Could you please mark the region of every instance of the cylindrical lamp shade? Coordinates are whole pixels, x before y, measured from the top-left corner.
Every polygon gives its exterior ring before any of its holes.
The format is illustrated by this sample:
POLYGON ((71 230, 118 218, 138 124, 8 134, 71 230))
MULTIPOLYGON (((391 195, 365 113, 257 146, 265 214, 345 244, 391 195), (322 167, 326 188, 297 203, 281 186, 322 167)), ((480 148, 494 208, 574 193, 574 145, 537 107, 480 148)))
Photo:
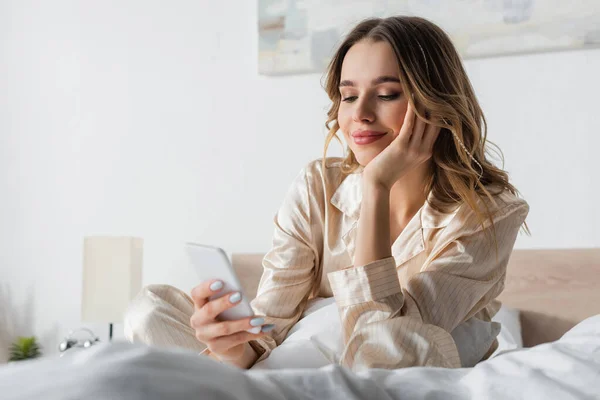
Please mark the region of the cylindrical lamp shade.
POLYGON ((122 321, 129 302, 141 290, 143 255, 143 239, 131 237, 103 237, 98 236, 84 238, 82 313, 82 321, 89 322, 118 323, 122 321))

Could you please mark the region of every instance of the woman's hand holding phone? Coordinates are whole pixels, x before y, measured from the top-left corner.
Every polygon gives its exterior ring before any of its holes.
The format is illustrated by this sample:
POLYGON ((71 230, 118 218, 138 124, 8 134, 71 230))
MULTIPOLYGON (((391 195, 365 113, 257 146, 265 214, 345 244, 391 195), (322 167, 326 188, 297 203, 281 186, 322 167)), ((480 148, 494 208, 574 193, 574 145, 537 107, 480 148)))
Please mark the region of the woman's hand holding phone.
POLYGON ((210 280, 202 283, 194 288, 191 293, 195 310, 190 320, 190 325, 195 331, 196 339, 205 344, 212 354, 221 361, 229 362, 243 368, 247 368, 255 361, 256 355, 249 345, 248 341, 260 338, 273 329, 273 325, 264 325, 263 317, 251 317, 230 321, 218 321, 217 316, 226 310, 236 306, 242 299, 240 292, 232 292, 211 301, 209 298, 220 292, 224 286, 223 282, 218 280, 210 280), (260 327, 259 333, 251 333, 247 330, 260 327))

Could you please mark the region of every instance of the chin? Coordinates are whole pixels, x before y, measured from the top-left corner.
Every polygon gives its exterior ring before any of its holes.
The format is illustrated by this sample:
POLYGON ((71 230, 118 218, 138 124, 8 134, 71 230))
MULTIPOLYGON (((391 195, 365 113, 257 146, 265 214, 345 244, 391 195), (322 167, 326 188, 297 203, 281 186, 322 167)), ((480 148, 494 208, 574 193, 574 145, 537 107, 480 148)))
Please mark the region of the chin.
POLYGON ((376 153, 363 151, 359 153, 355 152, 354 153, 355 157, 359 164, 364 167, 380 153, 378 152, 374 152, 376 153))
POLYGON ((383 140, 380 140, 370 145, 364 146, 351 146, 350 148, 359 164, 364 167, 372 160, 382 152, 391 142, 387 142, 383 140))

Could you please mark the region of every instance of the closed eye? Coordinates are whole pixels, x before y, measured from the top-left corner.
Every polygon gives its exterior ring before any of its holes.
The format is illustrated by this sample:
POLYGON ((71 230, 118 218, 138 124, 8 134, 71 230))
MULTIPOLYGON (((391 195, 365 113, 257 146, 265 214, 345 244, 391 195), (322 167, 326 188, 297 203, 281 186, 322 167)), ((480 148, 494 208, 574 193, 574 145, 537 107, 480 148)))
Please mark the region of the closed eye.
MULTIPOLYGON (((385 95, 379 95, 378 98, 384 101, 390 101, 398 99, 400 97, 401 93, 395 93, 397 94, 385 95)), ((343 102, 351 103, 355 101, 358 97, 359 96, 349 96, 342 99, 343 102)))
POLYGON ((400 97, 400 94, 398 93, 394 94, 388 95, 383 95, 377 96, 381 99, 385 101, 389 101, 394 100, 400 97))

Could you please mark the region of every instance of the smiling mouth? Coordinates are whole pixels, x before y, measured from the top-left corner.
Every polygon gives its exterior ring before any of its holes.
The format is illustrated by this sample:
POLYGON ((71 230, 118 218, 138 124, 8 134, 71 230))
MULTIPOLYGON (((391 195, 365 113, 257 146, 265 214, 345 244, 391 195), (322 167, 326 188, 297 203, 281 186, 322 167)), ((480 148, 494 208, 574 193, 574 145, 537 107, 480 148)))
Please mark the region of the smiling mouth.
POLYGON ((386 132, 366 131, 358 131, 354 133, 353 132, 352 137, 355 144, 362 145, 370 144, 380 139, 386 135, 386 132))

